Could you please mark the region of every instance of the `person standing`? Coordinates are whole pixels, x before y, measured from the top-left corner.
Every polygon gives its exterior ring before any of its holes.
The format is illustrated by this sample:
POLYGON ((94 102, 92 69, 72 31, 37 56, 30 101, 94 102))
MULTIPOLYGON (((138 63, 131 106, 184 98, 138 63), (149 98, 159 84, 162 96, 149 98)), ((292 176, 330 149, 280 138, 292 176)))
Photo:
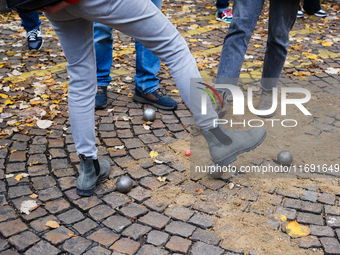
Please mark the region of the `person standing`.
POLYGON ((30 11, 32 12, 22 13, 18 13, 22 21, 21 25, 23 26, 26 31, 26 36, 28 44, 28 46, 30 50, 40 50, 43 44, 43 40, 42 38, 40 29, 41 21, 39 18, 39 12, 35 11, 30 11))
MULTIPOLYGON (((271 108, 273 95, 272 89, 277 86, 285 61, 288 52, 289 40, 289 33, 295 22, 299 4, 299 0, 270 0, 269 15, 268 36, 263 68, 261 86, 262 89, 259 104, 256 110, 267 110, 271 108)), ((237 85, 241 69, 248 44, 261 12, 264 4, 264 0, 237 0, 234 4, 234 15, 226 36, 222 50, 217 75, 216 84, 232 83, 233 85, 237 85)), ((229 92, 222 90, 224 99, 229 92)), ((273 116, 275 113, 261 117, 269 118, 273 116)))
POLYGON ((171 23, 151 1, 129 0, 66 0, 43 9, 58 37, 68 62, 67 67, 70 78, 68 95, 69 113, 75 147, 80 158, 79 175, 77 182, 77 193, 82 196, 91 196, 94 192, 97 182, 103 180, 108 177, 111 171, 110 163, 106 160, 98 160, 96 143, 94 110, 95 106, 96 80, 94 40, 93 31, 93 22, 102 23, 120 31, 136 39, 155 54, 169 69, 172 76, 184 101, 193 113, 196 125, 200 127, 209 147, 210 154, 214 162, 222 166, 227 166, 237 159, 237 155, 253 149, 260 145, 266 137, 266 130, 262 127, 253 128, 247 131, 229 130, 222 125, 213 125, 218 116, 208 99, 206 106, 209 114, 201 114, 201 98, 205 95, 204 86, 192 79, 201 79, 196 62, 189 49, 185 40, 171 23), (195 93, 191 93, 191 88, 195 89, 195 93), (192 87, 189 82, 193 82, 192 87))
MULTIPOLYGON (((173 110, 177 108, 177 104, 175 100, 167 96, 162 95, 159 91, 159 78, 156 76, 160 69, 160 59, 139 42, 135 39, 136 61, 135 90, 132 100, 142 103, 146 103, 154 106, 160 109, 167 110, 173 110)), ((112 28, 100 23, 94 23, 94 40, 96 52, 97 74, 97 92, 95 100, 95 109, 104 109, 107 104, 107 87, 112 79, 110 75, 112 63, 113 40, 112 35, 112 28)), ((156 5, 158 9, 161 9, 162 4, 162 0, 151 0, 156 5)))

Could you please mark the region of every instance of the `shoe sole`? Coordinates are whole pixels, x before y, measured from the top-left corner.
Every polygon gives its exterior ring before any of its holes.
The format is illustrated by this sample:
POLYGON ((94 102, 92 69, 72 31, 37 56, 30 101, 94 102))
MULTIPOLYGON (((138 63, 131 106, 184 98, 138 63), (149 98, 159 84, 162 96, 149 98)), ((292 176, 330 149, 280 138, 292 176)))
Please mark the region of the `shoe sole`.
POLYGON ((174 107, 167 107, 160 105, 156 103, 143 98, 144 97, 139 97, 135 95, 133 97, 133 101, 134 101, 138 102, 152 105, 156 107, 157 108, 165 110, 173 110, 177 109, 177 105, 174 107))
POLYGON ((224 20, 220 18, 216 17, 216 20, 219 21, 224 22, 229 24, 230 23, 232 22, 230 21, 224 20))
POLYGON ((94 193, 96 186, 96 184, 104 180, 109 177, 109 176, 111 172, 111 170, 108 174, 98 179, 95 185, 90 189, 86 190, 80 189, 77 187, 77 194, 80 196, 92 196, 94 193))
POLYGON ((267 135, 267 132, 265 132, 263 136, 257 143, 253 145, 235 152, 232 154, 221 160, 217 162, 214 163, 221 166, 227 166, 231 164, 233 162, 237 160, 237 156, 243 153, 248 152, 254 149, 260 145, 263 142, 267 135))
POLYGON ((107 107, 107 103, 105 106, 95 106, 95 110, 102 110, 106 108, 107 107))
POLYGON ((315 14, 316 17, 322 18, 328 16, 326 15, 319 15, 315 14))

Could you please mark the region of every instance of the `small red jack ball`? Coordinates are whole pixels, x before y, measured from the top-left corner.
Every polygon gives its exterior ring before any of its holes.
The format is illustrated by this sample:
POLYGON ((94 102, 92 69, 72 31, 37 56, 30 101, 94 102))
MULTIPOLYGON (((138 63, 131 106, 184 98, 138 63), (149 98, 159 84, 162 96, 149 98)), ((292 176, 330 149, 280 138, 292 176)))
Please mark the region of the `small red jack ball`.
POLYGON ((185 153, 186 156, 190 156, 191 155, 191 151, 190 150, 186 150, 185 153))

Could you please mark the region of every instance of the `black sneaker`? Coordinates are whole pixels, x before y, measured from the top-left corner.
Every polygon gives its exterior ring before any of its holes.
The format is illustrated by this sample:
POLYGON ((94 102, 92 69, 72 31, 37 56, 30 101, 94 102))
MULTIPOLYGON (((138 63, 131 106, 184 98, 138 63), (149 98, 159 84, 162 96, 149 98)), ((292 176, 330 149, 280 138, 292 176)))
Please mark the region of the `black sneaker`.
POLYGON ((97 93, 95 97, 95 109, 104 109, 107 105, 107 87, 105 86, 98 86, 97 89, 97 93))
POLYGON ((40 50, 43 44, 43 40, 41 35, 41 31, 39 29, 35 29, 28 32, 27 33, 26 37, 28 42, 28 46, 30 50, 40 50))

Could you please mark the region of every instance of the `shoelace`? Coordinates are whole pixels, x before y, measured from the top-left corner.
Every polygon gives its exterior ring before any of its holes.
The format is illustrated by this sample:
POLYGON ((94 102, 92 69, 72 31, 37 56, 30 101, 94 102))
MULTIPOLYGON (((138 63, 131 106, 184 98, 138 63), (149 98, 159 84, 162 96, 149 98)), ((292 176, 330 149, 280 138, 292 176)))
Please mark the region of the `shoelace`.
POLYGON ((36 40, 37 37, 41 37, 41 33, 40 30, 34 29, 36 30, 34 30, 27 32, 26 38, 28 38, 28 40, 36 40))

